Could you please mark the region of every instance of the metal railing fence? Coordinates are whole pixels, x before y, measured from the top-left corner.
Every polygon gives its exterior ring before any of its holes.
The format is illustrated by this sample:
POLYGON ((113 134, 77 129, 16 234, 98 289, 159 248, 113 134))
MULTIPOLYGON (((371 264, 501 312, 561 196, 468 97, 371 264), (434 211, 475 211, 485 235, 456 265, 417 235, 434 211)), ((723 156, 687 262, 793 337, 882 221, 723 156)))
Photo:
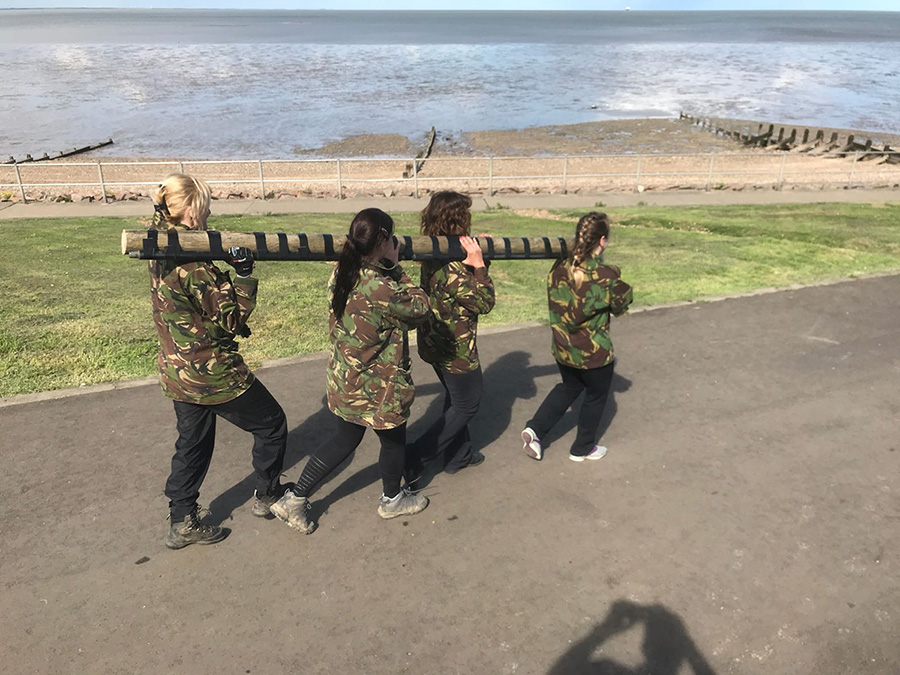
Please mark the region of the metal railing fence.
POLYGON ((789 153, 707 153, 619 155, 508 156, 471 156, 431 157, 426 160, 386 158, 235 160, 196 160, 113 162, 78 162, 0 165, 0 181, 4 172, 14 180, 0 183, 0 191, 17 190, 23 203, 28 201, 28 190, 52 188, 96 188, 104 202, 113 190, 156 186, 163 175, 174 171, 195 173, 212 186, 252 186, 259 199, 266 199, 277 186, 330 186, 341 199, 347 187, 361 184, 410 186, 415 197, 430 185, 439 183, 464 189, 485 189, 491 196, 504 185, 537 180, 538 188, 568 190, 574 186, 589 187, 613 179, 619 190, 642 191, 642 185, 652 189, 659 178, 679 183, 678 187, 707 190, 723 188, 727 181, 748 177, 755 179, 749 183, 782 189, 789 184, 825 183, 850 187, 900 180, 900 152, 883 154, 878 161, 867 161, 867 153, 858 151, 840 158, 789 153), (64 171, 63 179, 35 181, 23 179, 23 171, 45 175, 64 171), (306 175, 272 175, 290 165, 303 167, 306 175), (443 169, 454 164, 465 166, 470 171, 463 175, 445 174, 443 169), (527 170, 550 164, 559 168, 554 172, 527 170), (681 170, 660 170, 679 162, 681 170), (813 175, 814 180, 798 181, 796 177, 813 175), (480 172, 472 167, 484 167, 480 172), (586 170, 591 167, 606 170, 586 170))

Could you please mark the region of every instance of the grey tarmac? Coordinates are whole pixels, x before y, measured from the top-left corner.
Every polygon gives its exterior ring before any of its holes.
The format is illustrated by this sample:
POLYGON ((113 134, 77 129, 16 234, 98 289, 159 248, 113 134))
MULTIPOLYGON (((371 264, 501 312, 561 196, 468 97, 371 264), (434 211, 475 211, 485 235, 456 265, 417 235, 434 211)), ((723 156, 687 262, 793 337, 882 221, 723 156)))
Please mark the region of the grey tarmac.
MULTIPOLYGON (((523 454, 518 432, 559 377, 550 354, 549 328, 532 326, 480 337, 487 391, 471 432, 488 459, 478 467, 435 477, 426 490, 432 504, 420 515, 384 521, 378 517, 377 440, 369 433, 351 461, 312 497, 319 529, 309 537, 251 515, 250 437, 224 422, 200 500, 232 534, 219 545, 169 551, 164 546, 166 503, 162 493, 175 436, 172 406, 152 383, 1 408, 3 471, 0 475, 0 673, 387 673, 740 675, 887 675, 900 672, 900 387, 900 275, 640 312, 612 322, 618 360, 613 395, 604 418, 606 458, 576 465, 567 458, 575 421, 570 413, 546 442, 540 463, 523 454)), ((321 355, 257 371, 287 412, 291 429, 286 479, 295 479, 307 453, 328 433, 332 419, 323 406, 325 361, 321 355)), ((440 410, 439 386, 430 368, 416 360, 413 373, 419 388, 410 433, 414 438, 440 410)))

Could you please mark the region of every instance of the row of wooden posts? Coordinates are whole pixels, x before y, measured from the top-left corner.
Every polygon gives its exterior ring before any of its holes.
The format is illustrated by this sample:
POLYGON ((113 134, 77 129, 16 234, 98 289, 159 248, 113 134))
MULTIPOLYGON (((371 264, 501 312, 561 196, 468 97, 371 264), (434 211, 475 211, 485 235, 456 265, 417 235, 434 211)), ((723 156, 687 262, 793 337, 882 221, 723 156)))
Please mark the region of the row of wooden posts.
POLYGON ((718 135, 735 140, 749 147, 759 147, 772 150, 789 151, 830 158, 841 158, 853 155, 857 160, 879 160, 884 163, 900 164, 900 151, 895 150, 885 143, 878 146, 870 139, 860 142, 851 133, 842 141, 838 132, 832 132, 826 140, 826 131, 771 124, 759 123, 755 132, 750 125, 738 125, 714 118, 695 116, 681 112, 678 119, 700 127, 718 135))

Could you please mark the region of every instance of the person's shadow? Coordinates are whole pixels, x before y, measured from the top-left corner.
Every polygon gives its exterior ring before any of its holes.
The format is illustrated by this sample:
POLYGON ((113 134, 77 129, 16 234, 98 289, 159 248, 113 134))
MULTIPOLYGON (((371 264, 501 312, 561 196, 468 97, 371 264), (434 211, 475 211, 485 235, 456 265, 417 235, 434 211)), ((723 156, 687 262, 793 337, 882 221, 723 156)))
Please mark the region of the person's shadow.
POLYGON ((716 675, 714 670, 692 640, 679 616, 662 605, 643 605, 625 600, 618 600, 612 605, 605 619, 594 627, 590 634, 575 644, 556 661, 546 675, 676 675, 689 672, 693 675, 716 675), (594 659, 595 652, 616 635, 641 625, 644 631, 642 646, 644 663, 632 668, 605 657, 594 659), (688 665, 691 671, 682 671, 684 665, 688 665))

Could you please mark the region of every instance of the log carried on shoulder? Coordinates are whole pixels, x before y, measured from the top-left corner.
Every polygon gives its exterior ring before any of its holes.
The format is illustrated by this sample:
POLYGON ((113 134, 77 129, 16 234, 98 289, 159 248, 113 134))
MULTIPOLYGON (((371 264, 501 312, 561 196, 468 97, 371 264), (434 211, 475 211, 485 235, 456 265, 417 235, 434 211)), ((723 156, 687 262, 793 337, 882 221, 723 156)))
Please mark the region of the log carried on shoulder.
MULTIPOLYGON (((327 234, 198 231, 178 229, 122 230, 122 254, 139 259, 164 259, 189 261, 206 260, 225 260, 228 248, 242 246, 251 250, 255 260, 284 261, 334 261, 338 259, 346 236, 327 234)), ((485 258, 493 260, 536 259, 554 259, 566 256, 571 249, 572 240, 561 237, 511 237, 490 236, 477 238, 485 258)), ((463 260, 466 256, 458 237, 398 236, 400 247, 400 260, 463 260)))

